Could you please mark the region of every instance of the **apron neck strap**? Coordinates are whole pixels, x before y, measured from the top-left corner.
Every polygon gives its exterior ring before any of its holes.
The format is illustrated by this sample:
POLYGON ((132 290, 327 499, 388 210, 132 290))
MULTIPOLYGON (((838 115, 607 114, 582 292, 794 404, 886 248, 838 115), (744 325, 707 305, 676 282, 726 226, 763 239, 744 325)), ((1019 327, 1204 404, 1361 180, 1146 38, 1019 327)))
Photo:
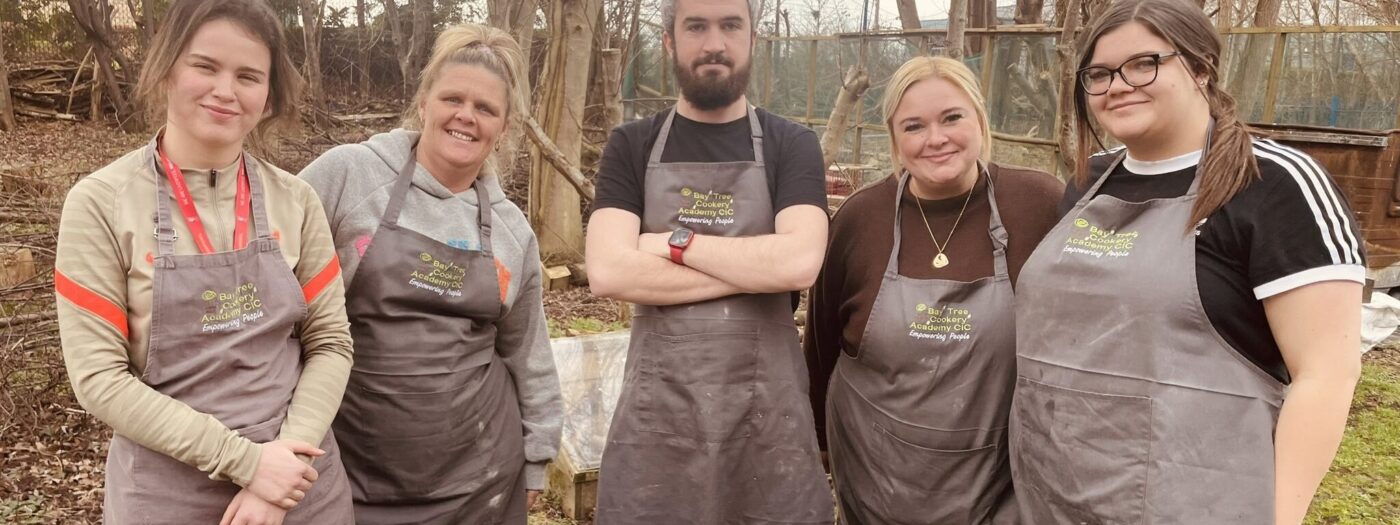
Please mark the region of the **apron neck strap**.
MULTIPOLYGON (((655 168, 661 164, 661 158, 669 138, 678 111, 676 106, 672 106, 668 111, 657 138, 650 152, 648 162, 648 168, 655 168)), ((763 134, 761 124, 757 117, 754 105, 746 105, 746 116, 749 123, 755 162, 762 168, 764 164, 763 134)))
MULTIPOLYGON (((1001 219, 995 196, 994 186, 987 166, 978 161, 979 177, 986 181, 986 189, 990 210, 988 233, 993 245, 994 273, 997 278, 1009 277, 1009 269, 1005 254, 1010 239, 1001 219)), ((887 264, 886 273, 898 273, 898 257, 902 244, 902 199, 906 189, 911 183, 912 175, 906 170, 900 175, 896 194, 892 249, 887 264)), ((976 181, 974 185, 970 191, 976 191, 976 181)), ((920 197, 911 193, 911 197, 916 199, 920 197)), ((949 236, 950 243, 952 232, 949 236)))
MULTIPOLYGON (((1184 197, 1195 198, 1199 190, 1200 182, 1203 177, 1206 160, 1212 146, 1215 125, 1215 121, 1212 117, 1208 122, 1208 127, 1193 179, 1184 197)), ((1081 208, 1096 196, 1101 187, 1127 156, 1126 146, 1122 152, 1118 154, 1105 170, 1084 194, 1076 204, 1075 208, 1081 208)))
MULTIPOLYGON (((148 143, 143 153, 144 161, 153 169, 156 181, 156 222, 153 233, 157 242, 157 255, 164 257, 174 254, 178 234, 172 225, 174 224, 169 203, 171 199, 170 188, 166 173, 158 158, 159 134, 148 143)), ((249 184, 254 232, 257 239, 271 239, 271 234, 264 201, 265 192, 257 166, 252 156, 245 151, 240 154, 239 176, 245 177, 249 184)))
MULTIPOLYGON (((411 148, 407 159, 399 171, 398 177, 390 193, 390 199, 380 222, 393 226, 397 226, 401 211, 416 171, 416 157, 417 141, 411 148)), ((478 222, 480 241, 482 252, 492 253, 490 240, 492 224, 491 205, 489 194, 479 176, 472 184, 477 196, 479 216, 478 222)))

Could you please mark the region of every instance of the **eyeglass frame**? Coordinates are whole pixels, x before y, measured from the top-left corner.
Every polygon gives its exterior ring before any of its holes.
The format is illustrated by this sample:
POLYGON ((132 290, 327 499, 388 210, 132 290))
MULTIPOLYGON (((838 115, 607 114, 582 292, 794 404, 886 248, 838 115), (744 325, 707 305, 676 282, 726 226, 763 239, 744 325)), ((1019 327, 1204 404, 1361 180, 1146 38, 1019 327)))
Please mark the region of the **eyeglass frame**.
POLYGON ((1098 96, 1106 94, 1111 88, 1115 76, 1122 79, 1127 86, 1138 88, 1150 85, 1156 81, 1160 74, 1160 68, 1163 61, 1170 58, 1183 56, 1180 51, 1173 51, 1168 53, 1150 53, 1137 55, 1127 59, 1115 68, 1109 68, 1102 66, 1090 66, 1076 70, 1076 77, 1084 93, 1091 96, 1098 96), (1129 81, 1123 71, 1124 67, 1137 60, 1150 57, 1154 59, 1154 73, 1152 79, 1137 86, 1129 81), (1106 70, 1109 74, 1109 82, 1103 91, 1096 93, 1090 91, 1089 84, 1084 77, 1084 73, 1091 70, 1106 70))

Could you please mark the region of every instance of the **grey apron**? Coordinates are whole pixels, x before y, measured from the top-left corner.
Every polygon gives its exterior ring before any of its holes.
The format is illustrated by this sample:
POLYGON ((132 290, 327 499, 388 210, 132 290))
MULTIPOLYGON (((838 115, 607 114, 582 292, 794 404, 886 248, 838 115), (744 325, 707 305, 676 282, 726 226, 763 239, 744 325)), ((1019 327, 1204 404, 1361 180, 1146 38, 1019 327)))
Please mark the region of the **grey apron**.
MULTIPOLYGON (((157 169, 157 252, 154 258, 151 331, 147 363, 140 379, 156 390, 214 417, 249 440, 262 444, 277 439, 302 369, 302 349, 293 329, 305 316, 307 307, 298 282, 269 231, 262 184, 253 159, 245 154, 243 160, 249 180, 255 235, 245 248, 210 254, 174 255, 176 236, 172 221, 169 184, 161 170, 157 169)), ((116 434, 109 447, 103 519, 107 525, 218 523, 240 487, 231 482, 211 480, 206 473, 116 434)), ((333 433, 329 431, 319 447, 328 452, 311 463, 320 476, 302 502, 286 515, 286 524, 346 524, 352 522, 350 494, 333 433)), ((156 165, 154 140, 145 152, 147 165, 156 165)))
MULTIPOLYGON (((636 307, 622 393, 611 427, 600 470, 597 522, 601 525, 636 524, 687 524, 832 523, 834 515, 831 493, 821 466, 808 396, 807 375, 794 324, 789 293, 739 295, 683 305, 636 307)), ((764 167, 761 126, 751 107, 748 113, 754 148, 754 161, 707 163, 660 163, 676 112, 668 115, 650 155, 645 180, 644 232, 667 232, 684 225, 704 235, 749 236, 774 233, 774 215, 764 167)))
POLYGON ((481 251, 463 251, 397 224, 414 175, 416 161, 412 151, 397 180, 380 223, 347 291, 347 309, 355 345, 355 363, 334 427, 341 439, 354 497, 358 524, 524 524, 526 520, 523 429, 513 380, 495 350, 496 323, 504 314, 491 239, 491 204, 482 182, 473 184, 478 200, 481 251))
POLYGON ((897 273, 901 241, 900 205, 910 176, 906 172, 900 179, 895 202, 894 240, 883 279, 855 357, 842 353, 831 380, 828 407, 828 445, 842 523, 972 525, 1017 523, 1005 435, 1015 377, 1015 332, 1012 289, 1005 255, 1008 237, 999 214, 990 177, 984 175, 991 212, 988 232, 994 247, 994 275, 970 282, 908 278, 897 273))
POLYGON ((1274 520, 1274 431, 1286 388, 1240 355, 1216 333, 1201 304, 1196 281, 1196 236, 1185 229, 1198 191, 1201 168, 1185 196, 1132 204, 1097 192, 1121 160, 1121 155, 1047 236, 1023 267, 1018 287, 1018 376, 1012 412, 1012 468, 1023 518, 1029 523, 1117 524, 1272 524, 1274 520))

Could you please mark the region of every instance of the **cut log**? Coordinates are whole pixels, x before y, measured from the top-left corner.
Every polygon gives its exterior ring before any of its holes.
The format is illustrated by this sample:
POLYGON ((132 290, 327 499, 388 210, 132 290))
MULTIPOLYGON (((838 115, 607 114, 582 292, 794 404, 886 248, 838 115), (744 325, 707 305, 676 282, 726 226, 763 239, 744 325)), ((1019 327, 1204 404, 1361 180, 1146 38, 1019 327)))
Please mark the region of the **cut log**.
POLYGON ((39 274, 32 251, 27 248, 16 248, 0 247, 0 289, 11 287, 27 282, 39 274))

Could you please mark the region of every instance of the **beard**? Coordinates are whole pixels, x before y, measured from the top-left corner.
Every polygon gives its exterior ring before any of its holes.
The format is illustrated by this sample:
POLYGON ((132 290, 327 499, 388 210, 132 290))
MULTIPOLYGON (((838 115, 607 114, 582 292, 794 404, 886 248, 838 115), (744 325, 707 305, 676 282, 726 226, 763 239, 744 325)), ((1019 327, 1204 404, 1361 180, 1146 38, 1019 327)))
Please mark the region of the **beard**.
POLYGON ((673 55, 673 66, 681 93, 697 109, 707 111, 727 107, 743 95, 748 86, 751 69, 751 63, 740 69, 734 68, 733 61, 721 54, 713 54, 700 57, 687 66, 680 64, 673 55), (694 70, 706 64, 719 64, 729 67, 731 72, 727 75, 715 73, 696 75, 694 70))

